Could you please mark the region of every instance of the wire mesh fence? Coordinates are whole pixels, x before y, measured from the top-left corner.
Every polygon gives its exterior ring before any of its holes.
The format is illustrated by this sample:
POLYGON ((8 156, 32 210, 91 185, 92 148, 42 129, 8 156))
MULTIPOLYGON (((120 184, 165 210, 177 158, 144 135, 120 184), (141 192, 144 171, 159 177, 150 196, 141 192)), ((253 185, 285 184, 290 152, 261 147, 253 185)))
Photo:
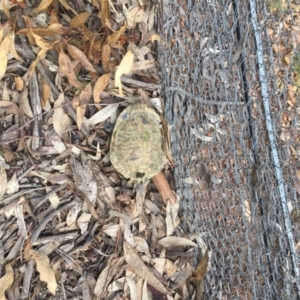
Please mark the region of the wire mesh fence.
POLYGON ((277 1, 268 2, 264 1, 181 0, 173 1, 165 0, 160 7, 160 30, 165 43, 160 46, 159 54, 166 104, 166 115, 171 128, 172 152, 175 163, 175 176, 182 207, 182 213, 186 228, 192 234, 196 234, 212 251, 211 265, 205 279, 205 299, 296 299, 300 298, 299 253, 299 167, 299 116, 297 85, 298 78, 297 67, 300 71, 300 57, 297 51, 300 40, 300 19, 296 4, 277 1))

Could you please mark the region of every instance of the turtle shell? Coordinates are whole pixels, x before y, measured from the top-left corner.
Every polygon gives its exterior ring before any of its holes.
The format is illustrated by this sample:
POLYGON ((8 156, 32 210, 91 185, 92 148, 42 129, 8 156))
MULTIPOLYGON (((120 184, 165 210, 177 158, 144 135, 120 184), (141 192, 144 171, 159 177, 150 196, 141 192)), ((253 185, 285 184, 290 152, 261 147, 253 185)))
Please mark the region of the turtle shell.
POLYGON ((159 115, 151 108, 144 104, 134 104, 127 107, 119 116, 116 122, 111 139, 110 152, 110 158, 111 162, 117 171, 127 178, 129 178, 134 182, 144 182, 150 179, 158 173, 163 167, 166 162, 166 155, 163 150, 161 121, 159 115))

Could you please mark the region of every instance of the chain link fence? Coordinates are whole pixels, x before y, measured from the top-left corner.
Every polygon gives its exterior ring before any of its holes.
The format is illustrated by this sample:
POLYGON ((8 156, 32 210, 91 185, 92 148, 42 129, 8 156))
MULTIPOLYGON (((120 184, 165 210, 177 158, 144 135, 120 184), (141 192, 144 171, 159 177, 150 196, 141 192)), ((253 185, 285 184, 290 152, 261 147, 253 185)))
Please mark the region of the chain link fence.
POLYGON ((160 5, 160 33, 164 41, 160 46, 159 54, 166 104, 166 115, 171 128, 172 152, 175 164, 175 176, 186 230, 203 241, 212 252, 211 264, 205 278, 205 299, 300 299, 299 256, 299 240, 300 209, 298 198, 300 173, 299 120, 298 116, 297 71, 300 22, 293 3, 257 1, 195 0, 165 0, 160 5))

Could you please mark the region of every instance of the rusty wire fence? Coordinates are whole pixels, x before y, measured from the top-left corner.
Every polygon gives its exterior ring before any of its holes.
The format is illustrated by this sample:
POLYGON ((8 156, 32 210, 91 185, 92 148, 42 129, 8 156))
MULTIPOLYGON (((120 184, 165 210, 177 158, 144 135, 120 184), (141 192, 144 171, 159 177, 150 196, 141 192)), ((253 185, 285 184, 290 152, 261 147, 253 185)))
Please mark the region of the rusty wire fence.
POLYGON ((175 163, 175 176, 186 230, 203 241, 212 252, 212 262, 205 279, 205 299, 296 299, 300 298, 299 255, 299 231, 300 217, 299 192, 300 149, 299 120, 298 116, 297 65, 300 61, 298 52, 300 24, 294 4, 275 0, 271 2, 251 0, 247 1, 215 0, 164 0, 160 7, 160 33, 164 41, 159 50, 159 59, 162 70, 163 87, 166 104, 166 115, 171 128, 172 153, 175 163))

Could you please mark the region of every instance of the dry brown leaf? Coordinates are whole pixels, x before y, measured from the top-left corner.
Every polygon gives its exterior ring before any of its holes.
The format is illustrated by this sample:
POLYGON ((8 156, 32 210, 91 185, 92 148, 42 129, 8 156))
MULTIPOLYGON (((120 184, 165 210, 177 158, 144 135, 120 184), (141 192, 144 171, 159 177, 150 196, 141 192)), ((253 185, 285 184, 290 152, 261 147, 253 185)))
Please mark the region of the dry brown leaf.
POLYGON ((67 49, 70 55, 74 60, 78 60, 85 69, 93 73, 97 73, 97 72, 86 56, 81 50, 76 47, 72 45, 67 44, 67 49))
MULTIPOLYGON (((2 199, 5 194, 7 187, 7 175, 6 171, 4 167, 0 167, 0 183, 1 181, 0 190, 0 200, 2 200, 2 199)), ((0 158, 0 162, 5 162, 4 158, 1 155, 0 158)))
POLYGON ((69 4, 65 1, 67 0, 59 0, 59 2, 66 8, 64 9, 71 10, 76 17, 78 14, 70 5, 69 7, 69 4))
POLYGON ((161 214, 162 212, 162 211, 156 204, 155 205, 153 201, 147 199, 146 198, 144 202, 145 208, 146 208, 152 212, 156 214, 161 214))
POLYGON ((80 130, 81 131, 86 109, 86 105, 81 105, 76 108, 76 120, 78 128, 78 130, 80 130))
POLYGON ((50 292, 54 295, 55 295, 57 286, 55 275, 53 270, 50 266, 50 261, 47 255, 41 252, 32 249, 30 250, 29 251, 30 255, 35 259, 37 267, 37 271, 40 273, 40 280, 47 283, 47 287, 50 292))
POLYGON ((39 12, 44 10, 46 9, 52 4, 53 0, 42 0, 38 7, 33 10, 30 14, 32 14, 39 13, 39 12))
POLYGON ((31 45, 35 45, 36 43, 34 37, 32 35, 31 31, 28 29, 34 27, 35 29, 36 25, 29 17, 25 16, 23 17, 26 23, 26 27, 28 28, 25 33, 31 45))
POLYGON ((130 291, 130 298, 131 300, 136 299, 137 299, 137 286, 134 280, 133 279, 133 278, 127 276, 126 279, 126 281, 130 291))
POLYGON ((136 199, 134 207, 130 214, 132 219, 134 219, 142 215, 143 213, 145 197, 146 196, 147 188, 149 181, 146 181, 146 182, 139 184, 138 184, 136 192, 136 199))
POLYGON ((106 26, 106 22, 109 17, 109 5, 108 0, 100 0, 101 4, 101 10, 98 15, 101 20, 102 25, 103 27, 106 26))
POLYGON ((40 60, 44 59, 48 50, 49 49, 41 49, 38 54, 36 58, 31 64, 29 69, 28 70, 28 80, 31 77, 35 69, 37 64, 40 60))
POLYGON ((79 214, 82 209, 83 205, 82 203, 78 203, 70 209, 66 218, 66 222, 68 227, 77 228, 76 220, 77 220, 79 214))
POLYGON ((94 290, 95 295, 101 299, 104 299, 103 296, 106 290, 108 285, 112 279, 115 275, 115 273, 119 271, 122 266, 123 266, 125 261, 124 257, 118 258, 114 258, 111 255, 111 259, 109 259, 106 266, 98 277, 94 290))
POLYGON ((90 43, 89 51, 87 57, 88 55, 89 60, 94 61, 95 64, 98 63, 101 58, 100 55, 100 51, 99 51, 102 47, 104 42, 104 38, 103 38, 96 34, 95 33, 90 43))
POLYGON ((48 50, 52 48, 53 44, 54 43, 51 43, 45 40, 41 37, 39 35, 35 34, 31 27, 29 29, 30 34, 33 36, 34 40, 35 38, 36 45, 42 49, 48 50))
POLYGON ((101 7, 100 6, 100 0, 95 0, 97 1, 93 0, 88 0, 88 2, 94 6, 95 6, 99 11, 101 7))
POLYGON ((96 83, 94 88, 93 93, 94 102, 96 103, 100 103, 101 99, 100 98, 101 94, 107 86, 108 83, 110 78, 110 73, 106 74, 105 74, 98 78, 97 82, 96 83))
POLYGON ((4 30, 4 26, 0 26, 0 45, 2 43, 3 39, 4 35, 5 37, 4 30))
POLYGON ((158 244, 161 245, 166 248, 173 247, 183 246, 187 246, 198 247, 198 245, 190 240, 188 239, 175 236, 169 236, 164 238, 158 241, 158 244))
MULTIPOLYGON (((42 37, 45 36, 49 36, 62 34, 64 31, 64 29, 62 25, 58 23, 52 23, 54 24, 50 24, 47 28, 38 28, 32 27, 32 31, 36 34, 42 37)), ((19 30, 17 33, 17 35, 27 35, 28 33, 28 28, 26 28, 19 30)))
POLYGON ((207 270, 209 257, 208 253, 208 249, 207 249, 204 256, 201 260, 199 264, 196 269, 195 274, 195 276, 190 278, 193 281, 199 281, 203 279, 205 274, 207 270))
POLYGON ((80 106, 80 101, 79 96, 77 93, 76 96, 75 94, 72 102, 72 106, 74 110, 75 109, 79 106, 80 106))
POLYGON ((176 278, 174 283, 173 290, 177 289, 178 287, 182 287, 187 284, 186 283, 187 279, 191 276, 192 272, 192 268, 190 264, 188 262, 184 268, 180 270, 179 274, 176 278))
POLYGON ((135 244, 136 244, 135 249, 142 253, 146 253, 144 254, 146 255, 150 258, 151 258, 151 254, 149 250, 149 246, 147 242, 144 238, 136 236, 134 236, 134 240, 135 244))
POLYGON ((60 203, 60 199, 57 194, 58 193, 49 193, 52 191, 50 187, 46 186, 46 192, 50 194, 49 199, 49 200, 55 210, 59 205, 60 203))
POLYGON ((102 109, 92 116, 90 119, 86 120, 85 120, 84 124, 87 126, 94 126, 106 120, 111 117, 115 116, 117 108, 117 106, 115 105, 108 105, 102 109))
POLYGON ((89 18, 90 17, 90 13, 88 12, 85 12, 81 13, 73 18, 70 22, 70 28, 74 28, 79 27, 85 23, 89 18))
POLYGON ((130 268, 140 277, 145 280, 147 280, 148 284, 154 287, 159 291, 164 294, 168 294, 168 290, 167 289, 158 279, 147 267, 141 259, 139 255, 136 253, 134 248, 130 246, 127 242, 124 242, 124 247, 125 259, 130 268))
POLYGON ((158 190, 165 204, 169 200, 171 204, 171 205, 175 205, 176 201, 176 198, 170 187, 168 182, 165 176, 162 172, 160 172, 151 179, 158 190))
POLYGON ((163 274, 165 267, 166 261, 165 257, 157 257, 153 259, 152 258, 151 263, 154 263, 154 267, 158 273, 162 276, 163 276, 163 274))
POLYGON ((82 236, 86 231, 87 231, 90 220, 92 216, 93 215, 84 212, 84 213, 81 214, 77 221, 78 227, 80 228, 82 236))
POLYGON ((68 55, 67 56, 63 50, 61 50, 59 54, 59 65, 62 72, 68 79, 71 85, 72 85, 75 87, 79 88, 82 86, 80 82, 77 79, 72 66, 72 63, 68 55))
POLYGON ((33 113, 30 104, 29 105, 28 91, 27 87, 21 92, 20 97, 19 103, 20 107, 20 110, 24 113, 30 118, 33 118, 33 113))
POLYGON ((143 300, 142 297, 143 285, 144 279, 143 281, 140 277, 140 279, 138 279, 136 283, 137 295, 137 300, 143 300))
POLYGON ((167 230, 166 235, 169 236, 172 234, 179 224, 180 223, 180 219, 178 217, 179 205, 179 201, 176 201, 176 204, 171 205, 170 201, 167 202, 166 211, 166 216, 165 221, 167 230))
POLYGON ((106 45, 103 45, 101 55, 102 63, 103 69, 104 67, 105 72, 110 72, 110 62, 111 46, 108 44, 104 44, 106 45))
POLYGON ((122 26, 119 30, 115 32, 111 35, 107 37, 106 42, 107 43, 112 46, 118 41, 121 36, 125 31, 127 27, 125 24, 124 26, 122 26))
POLYGON ((113 238, 117 238, 120 233, 120 225, 118 224, 106 224, 108 225, 104 225, 102 231, 107 235, 113 238))
POLYGON ((142 290, 141 300, 149 300, 148 294, 147 281, 147 277, 144 281, 143 285, 142 290))
MULTIPOLYGON (((6 211, 5 212, 5 216, 8 218, 12 217, 10 216, 15 216, 17 220, 18 228, 18 236, 21 236, 25 238, 28 238, 25 222, 24 218, 23 207, 23 203, 26 201, 24 197, 21 197, 19 201, 6 211)), ((16 256, 11 257, 12 258, 16 256)))
POLYGON ((5 74, 7 67, 8 60, 6 51, 4 51, 4 50, 0 48, 0 78, 5 74))
POLYGON ((20 57, 15 48, 15 34, 13 30, 10 34, 10 49, 9 51, 11 55, 21 62, 25 63, 24 62, 24 60, 20 57))
POLYGON ((1 101, 0 99, 0 112, 1 114, 5 112, 9 114, 20 114, 20 111, 18 107, 15 103, 8 101, 1 101))
POLYGON ((127 22, 127 26, 130 27, 134 27, 136 23, 138 23, 142 22, 144 13, 144 9, 141 7, 137 7, 139 6, 134 7, 130 10, 127 10, 125 5, 123 3, 123 9, 127 22))
POLYGON ((11 4, 11 1, 7 0, 2 0, 0 3, 0 10, 2 10, 4 12, 8 19, 10 19, 10 14, 9 9, 15 5, 11 4))
POLYGON ((24 88, 24 84, 25 86, 23 79, 21 77, 17 76, 15 77, 14 78, 14 79, 17 91, 22 91, 24 88))
POLYGON ((124 74, 129 74, 131 70, 134 60, 134 55, 132 51, 131 50, 126 53, 117 69, 115 76, 115 87, 118 87, 119 89, 119 93, 122 97, 123 95, 122 89, 121 76, 124 74))
POLYGON ((39 171, 39 172, 32 171, 31 175, 32 174, 38 177, 43 178, 43 179, 48 181, 53 184, 64 184, 68 182, 68 176, 65 174, 54 173, 54 174, 46 172, 39 171))
POLYGON ((79 100, 81 105, 86 104, 88 104, 90 101, 92 94, 92 89, 91 84, 87 84, 81 92, 79 96, 79 100))
POLYGON ((49 102, 50 97, 51 93, 51 89, 49 85, 44 81, 43 80, 42 91, 42 108, 46 108, 45 107, 49 102))
POLYGON ((34 33, 39 35, 40 36, 46 36, 62 34, 64 30, 62 24, 58 23, 52 23, 54 24, 50 24, 46 29, 44 28, 33 28, 33 31, 34 33))
POLYGON ((8 61, 7 54, 11 53, 10 52, 11 44, 11 34, 8 34, 4 39, 0 46, 0 77, 1 77, 5 74, 7 66, 8 61))
POLYGON ((172 261, 168 259, 166 259, 165 261, 165 265, 164 272, 168 275, 166 276, 170 277, 172 276, 173 278, 173 274, 175 274, 177 270, 176 271, 176 267, 172 261))
POLYGON ((96 285, 94 289, 94 292, 96 296, 101 297, 100 299, 103 299, 103 296, 105 292, 105 290, 109 283, 108 280, 109 274, 110 276, 110 271, 112 262, 112 258, 108 260, 107 265, 102 271, 98 277, 96 285))
POLYGON ((27 263, 30 260, 31 256, 30 251, 32 248, 32 244, 29 238, 25 244, 23 253, 24 259, 27 263))
MULTIPOLYGON (((8 35, 9 33, 10 31, 11 33, 11 24, 8 24, 11 22, 7 22, 1 25, 0 26, 0 45, 2 42, 4 37, 8 35)), ((0 8, 1 11, 1 7, 0 8)), ((0 5, 1 6, 1 3, 0 5)))
POLYGON ((61 94, 60 94, 58 98, 55 102, 54 105, 53 122, 53 126, 55 130, 59 137, 61 137, 63 133, 67 128, 70 124, 70 120, 68 115, 65 112, 62 106, 65 102, 64 95, 63 93, 61 94))
POLYGON ((0 278, 0 300, 6 300, 5 293, 12 285, 14 280, 14 276, 13 267, 12 269, 11 264, 8 263, 5 267, 6 270, 5 275, 0 278))
POLYGON ((15 171, 14 173, 9 180, 7 184, 7 185, 6 189, 7 187, 6 193, 10 195, 11 194, 13 194, 19 191, 19 182, 17 177, 17 173, 15 171))
POLYGON ((79 96, 79 106, 76 107, 76 112, 77 114, 76 119, 77 125, 79 130, 81 130, 84 119, 87 104, 90 102, 91 94, 92 96, 92 91, 91 84, 88 84, 81 92, 79 96))

